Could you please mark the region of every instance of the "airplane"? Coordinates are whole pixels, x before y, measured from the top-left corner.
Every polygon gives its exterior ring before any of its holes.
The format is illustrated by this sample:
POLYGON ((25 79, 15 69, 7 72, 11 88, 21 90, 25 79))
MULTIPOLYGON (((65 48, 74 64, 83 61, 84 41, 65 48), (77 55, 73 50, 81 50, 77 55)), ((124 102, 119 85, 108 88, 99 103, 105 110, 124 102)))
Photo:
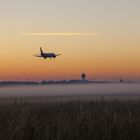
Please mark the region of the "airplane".
POLYGON ((41 51, 40 55, 33 55, 36 57, 41 57, 45 59, 50 58, 50 59, 55 58, 57 58, 55 57, 60 55, 62 54, 49 53, 44 53, 41 47, 40 48, 40 53, 41 51))

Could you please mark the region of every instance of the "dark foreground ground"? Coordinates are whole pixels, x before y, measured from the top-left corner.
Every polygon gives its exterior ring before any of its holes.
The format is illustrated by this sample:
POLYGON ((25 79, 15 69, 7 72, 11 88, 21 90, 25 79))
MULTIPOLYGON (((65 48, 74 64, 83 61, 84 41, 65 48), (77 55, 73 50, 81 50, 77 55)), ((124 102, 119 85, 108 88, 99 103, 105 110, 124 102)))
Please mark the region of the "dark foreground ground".
POLYGON ((106 101, 102 100, 100 101, 78 101, 56 102, 50 102, 41 104, 41 103, 19 103, 4 105, 0 104, 0 140, 140 140, 140 101, 106 101))

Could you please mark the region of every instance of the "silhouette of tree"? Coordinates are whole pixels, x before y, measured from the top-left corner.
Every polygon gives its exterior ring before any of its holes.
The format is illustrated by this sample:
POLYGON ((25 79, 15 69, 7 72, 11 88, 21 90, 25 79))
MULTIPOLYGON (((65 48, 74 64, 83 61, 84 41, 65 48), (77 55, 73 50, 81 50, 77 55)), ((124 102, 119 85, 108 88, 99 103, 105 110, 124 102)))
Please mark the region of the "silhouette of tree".
POLYGON ((84 72, 83 74, 82 72, 81 77, 84 81, 86 77, 85 73, 84 72))

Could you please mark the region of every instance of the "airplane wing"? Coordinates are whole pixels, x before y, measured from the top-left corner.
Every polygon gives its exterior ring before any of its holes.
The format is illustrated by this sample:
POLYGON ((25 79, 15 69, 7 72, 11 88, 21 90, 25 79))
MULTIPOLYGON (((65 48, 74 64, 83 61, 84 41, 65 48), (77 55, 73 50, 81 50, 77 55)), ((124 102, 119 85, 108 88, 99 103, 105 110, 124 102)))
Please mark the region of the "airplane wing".
POLYGON ((60 54, 56 54, 56 56, 62 55, 60 54))
POLYGON ((43 57, 40 55, 34 55, 32 56, 39 57, 43 57))

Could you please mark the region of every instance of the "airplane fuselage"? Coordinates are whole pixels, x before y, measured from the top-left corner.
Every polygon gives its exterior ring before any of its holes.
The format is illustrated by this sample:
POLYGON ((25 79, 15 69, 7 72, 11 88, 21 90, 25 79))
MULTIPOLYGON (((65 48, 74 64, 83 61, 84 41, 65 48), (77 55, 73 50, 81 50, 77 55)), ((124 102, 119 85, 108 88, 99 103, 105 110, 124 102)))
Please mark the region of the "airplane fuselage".
POLYGON ((60 55, 61 54, 49 53, 44 53, 41 47, 40 48, 40 55, 35 55, 33 56, 40 57, 41 57, 45 59, 50 58, 50 59, 53 58, 57 58, 55 57, 60 55))
POLYGON ((52 59, 50 58, 55 58, 57 56, 53 53, 41 53, 41 55, 44 59, 48 58, 52 59))

